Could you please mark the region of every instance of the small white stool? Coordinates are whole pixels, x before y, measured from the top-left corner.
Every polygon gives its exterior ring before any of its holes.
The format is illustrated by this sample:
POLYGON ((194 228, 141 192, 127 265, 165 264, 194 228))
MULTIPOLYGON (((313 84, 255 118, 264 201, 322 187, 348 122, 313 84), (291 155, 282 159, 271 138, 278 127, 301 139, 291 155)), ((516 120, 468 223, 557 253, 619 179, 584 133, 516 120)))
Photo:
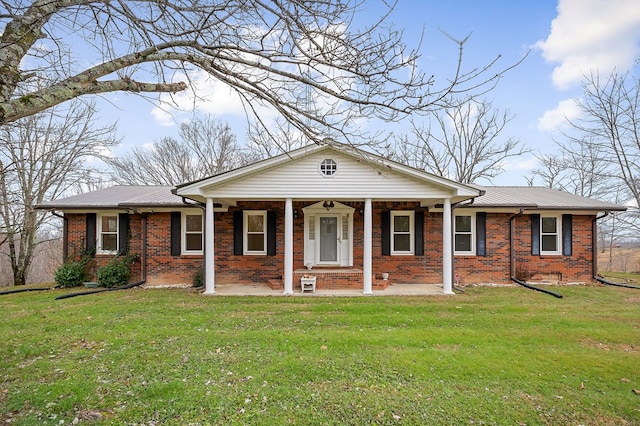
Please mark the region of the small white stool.
POLYGON ((301 292, 303 293, 306 291, 311 291, 315 293, 316 287, 316 279, 315 275, 310 277, 302 277, 301 280, 301 292))

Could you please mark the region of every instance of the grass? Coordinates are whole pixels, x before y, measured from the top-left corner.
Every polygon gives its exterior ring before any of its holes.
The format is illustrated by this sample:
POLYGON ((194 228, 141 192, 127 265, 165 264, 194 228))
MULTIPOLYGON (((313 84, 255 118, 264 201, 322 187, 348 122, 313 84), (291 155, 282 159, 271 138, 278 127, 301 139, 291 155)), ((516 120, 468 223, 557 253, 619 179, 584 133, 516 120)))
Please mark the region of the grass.
POLYGON ((0 297, 3 319, 0 325, 0 421, 18 425, 67 424, 86 420, 96 424, 452 424, 616 424, 640 424, 640 290, 595 286, 572 286, 559 288, 564 300, 521 288, 472 288, 462 295, 447 297, 366 297, 344 298, 293 297, 206 297, 184 290, 129 290, 56 301, 54 297, 64 291, 22 293, 0 297))
POLYGON ((610 281, 621 283, 625 283, 633 285, 637 285, 639 281, 640 276, 638 273, 620 272, 606 272, 601 275, 610 281))

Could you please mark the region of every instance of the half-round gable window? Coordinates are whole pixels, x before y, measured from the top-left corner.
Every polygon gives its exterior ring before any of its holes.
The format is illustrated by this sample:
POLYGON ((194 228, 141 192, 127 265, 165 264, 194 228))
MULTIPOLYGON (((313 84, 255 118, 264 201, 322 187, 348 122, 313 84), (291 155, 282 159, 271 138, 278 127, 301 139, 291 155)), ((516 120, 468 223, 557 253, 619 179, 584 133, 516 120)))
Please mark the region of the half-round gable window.
POLYGON ((322 175, 326 176, 330 176, 334 175, 337 171, 337 164, 335 160, 331 159, 325 159, 321 162, 320 167, 320 171, 322 175))

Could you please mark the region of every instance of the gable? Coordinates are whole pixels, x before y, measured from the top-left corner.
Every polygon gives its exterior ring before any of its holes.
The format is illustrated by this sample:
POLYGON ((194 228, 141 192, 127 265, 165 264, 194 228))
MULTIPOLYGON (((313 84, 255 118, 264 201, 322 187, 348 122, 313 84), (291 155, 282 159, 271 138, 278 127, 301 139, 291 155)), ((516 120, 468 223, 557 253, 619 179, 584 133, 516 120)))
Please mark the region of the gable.
POLYGON ((210 197, 216 199, 280 199, 284 198, 305 199, 358 199, 371 198, 379 200, 412 200, 421 201, 460 196, 464 199, 479 195, 477 190, 391 162, 384 164, 367 156, 360 157, 331 148, 316 150, 301 156, 290 158, 286 162, 281 161, 232 176, 223 175, 182 187, 176 191, 180 195, 202 197, 210 197), (335 173, 322 174, 321 164, 326 160, 335 160, 335 173))

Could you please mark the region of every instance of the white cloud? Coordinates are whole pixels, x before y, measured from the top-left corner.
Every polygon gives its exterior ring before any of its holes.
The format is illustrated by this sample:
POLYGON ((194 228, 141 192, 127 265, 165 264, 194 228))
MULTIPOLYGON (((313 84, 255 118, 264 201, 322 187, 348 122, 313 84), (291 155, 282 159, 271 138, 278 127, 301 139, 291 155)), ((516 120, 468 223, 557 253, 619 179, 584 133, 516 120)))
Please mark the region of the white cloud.
POLYGON ((567 119, 572 120, 578 117, 581 112, 576 99, 567 99, 559 102, 555 109, 546 111, 538 120, 538 130, 545 131, 553 131, 567 124, 567 119))
POLYGON ((523 159, 511 159, 505 160, 503 164, 501 165, 504 170, 510 172, 516 171, 524 173, 524 172, 528 172, 539 166, 539 160, 535 156, 531 156, 523 159))
POLYGON ((173 80, 189 82, 189 88, 172 96, 166 95, 161 96, 162 106, 153 107, 151 114, 160 126, 173 126, 190 116, 191 111, 196 110, 218 116, 226 115, 245 116, 245 112, 239 96, 225 84, 211 77, 205 71, 199 70, 192 73, 188 79, 183 75, 176 75, 173 80))
POLYGON ((536 43, 536 47, 541 49, 543 57, 550 62, 558 64, 553 72, 552 79, 555 86, 561 89, 566 89, 581 81, 584 74, 591 69, 598 69, 602 76, 616 69, 624 71, 630 68, 640 53, 640 5, 637 0, 559 0, 557 17, 552 21, 550 33, 546 40, 536 43))

